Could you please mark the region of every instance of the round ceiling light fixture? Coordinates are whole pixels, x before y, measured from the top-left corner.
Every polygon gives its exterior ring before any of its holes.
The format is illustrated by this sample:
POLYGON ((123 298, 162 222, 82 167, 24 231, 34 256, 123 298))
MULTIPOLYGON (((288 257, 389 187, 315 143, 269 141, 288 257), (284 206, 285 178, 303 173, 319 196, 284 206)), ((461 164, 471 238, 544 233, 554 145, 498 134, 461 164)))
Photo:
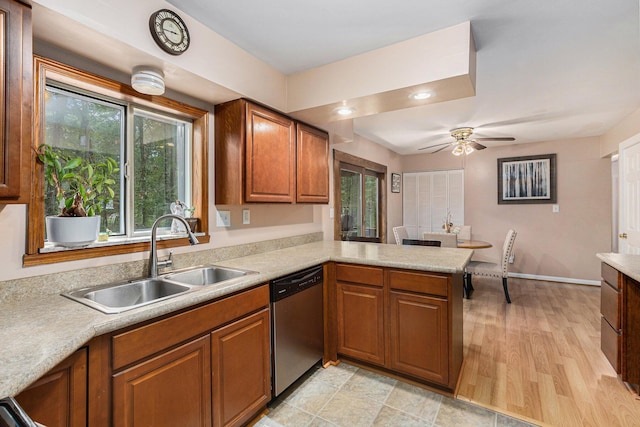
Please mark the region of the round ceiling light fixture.
POLYGON ((409 95, 409 98, 416 100, 422 100, 430 98, 432 95, 432 93, 428 91, 419 91, 413 93, 409 95))
POLYGON ((347 106, 342 106, 337 108, 333 111, 337 114, 343 116, 347 116, 352 114, 356 111, 355 108, 347 106))
POLYGON ((165 90, 164 76, 162 71, 149 67, 142 66, 140 67, 135 67, 132 74, 131 80, 131 84, 134 89, 142 94, 153 95, 162 95, 165 90))

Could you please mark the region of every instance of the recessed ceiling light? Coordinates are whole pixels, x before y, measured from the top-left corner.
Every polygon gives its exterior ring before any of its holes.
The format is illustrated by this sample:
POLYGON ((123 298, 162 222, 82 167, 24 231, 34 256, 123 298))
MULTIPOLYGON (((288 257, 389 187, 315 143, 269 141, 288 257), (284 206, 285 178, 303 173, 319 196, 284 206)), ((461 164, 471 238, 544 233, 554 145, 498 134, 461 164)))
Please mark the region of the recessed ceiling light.
POLYGON ((339 115, 345 116, 353 114, 355 112, 355 108, 347 106, 342 106, 335 109, 334 112, 339 115))
POLYGON ((415 92, 408 96, 412 99, 417 100, 422 100, 430 98, 432 95, 432 93, 427 91, 418 91, 420 92, 415 92))

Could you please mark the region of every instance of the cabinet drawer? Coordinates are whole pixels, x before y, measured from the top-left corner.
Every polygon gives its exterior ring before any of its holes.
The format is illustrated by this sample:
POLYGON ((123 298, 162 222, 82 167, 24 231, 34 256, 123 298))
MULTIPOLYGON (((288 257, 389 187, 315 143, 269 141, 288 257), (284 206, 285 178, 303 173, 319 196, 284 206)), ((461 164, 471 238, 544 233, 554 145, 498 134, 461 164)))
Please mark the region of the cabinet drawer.
POLYGON ((601 276, 603 280, 607 282, 616 289, 621 290, 621 284, 619 278, 619 272, 614 268, 607 264, 603 262, 601 264, 601 276))
POLYGON ((113 369, 117 370, 125 366, 201 334, 208 332, 217 327, 264 307, 269 305, 269 293, 268 284, 213 302, 207 305, 118 334, 112 337, 113 369))
POLYGON ((408 291, 417 293, 441 296, 446 298, 448 295, 448 278, 446 277, 433 274, 427 274, 414 272, 391 270, 389 273, 389 281, 391 289, 408 291))
POLYGON ((383 285, 383 272, 382 268, 372 267, 341 264, 336 264, 336 279, 339 281, 372 285, 382 287, 383 285))
POLYGON ((604 317, 601 320, 601 349, 604 354, 616 372, 616 373, 620 373, 620 362, 621 336, 607 321, 604 317))
POLYGON ((602 281, 601 284, 601 314, 616 330, 620 330, 621 326, 620 315, 621 301, 622 303, 621 292, 613 288, 608 282, 602 281))

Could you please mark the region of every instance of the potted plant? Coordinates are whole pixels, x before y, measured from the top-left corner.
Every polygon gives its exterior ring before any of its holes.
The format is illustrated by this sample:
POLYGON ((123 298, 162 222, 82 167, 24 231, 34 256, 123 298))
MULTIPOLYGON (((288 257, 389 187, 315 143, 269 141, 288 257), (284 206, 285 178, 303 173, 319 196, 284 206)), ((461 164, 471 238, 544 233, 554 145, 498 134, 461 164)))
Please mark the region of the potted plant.
POLYGON ((114 199, 115 193, 112 187, 116 183, 115 178, 119 171, 118 164, 113 158, 107 157, 94 161, 79 156, 66 150, 43 143, 37 150, 38 159, 44 166, 45 181, 55 189, 57 201, 61 210, 60 215, 46 217, 47 240, 57 245, 69 247, 85 246, 93 242, 97 239, 100 226, 100 216, 97 215, 114 199))

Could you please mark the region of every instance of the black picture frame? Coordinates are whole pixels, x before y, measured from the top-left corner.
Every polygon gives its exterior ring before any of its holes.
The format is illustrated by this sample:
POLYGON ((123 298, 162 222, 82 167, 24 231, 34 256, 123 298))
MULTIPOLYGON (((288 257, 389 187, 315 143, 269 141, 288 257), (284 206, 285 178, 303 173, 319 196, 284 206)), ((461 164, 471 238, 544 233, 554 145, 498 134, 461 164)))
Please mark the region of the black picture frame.
POLYGON ((401 189, 401 175, 397 173, 392 173, 391 186, 391 192, 394 193, 400 193, 401 189))
POLYGON ((497 159, 498 186, 497 190, 498 196, 498 204, 542 204, 557 203, 557 154, 549 154, 503 158, 497 159))

